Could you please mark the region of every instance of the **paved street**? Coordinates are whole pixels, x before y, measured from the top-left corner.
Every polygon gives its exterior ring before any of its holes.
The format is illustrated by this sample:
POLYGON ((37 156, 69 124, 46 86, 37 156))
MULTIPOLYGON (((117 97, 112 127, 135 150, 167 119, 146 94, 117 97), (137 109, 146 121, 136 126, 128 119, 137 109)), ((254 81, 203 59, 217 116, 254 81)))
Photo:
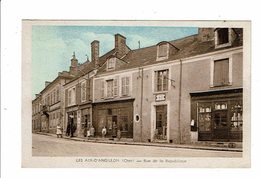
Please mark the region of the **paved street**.
POLYGON ((173 148, 150 146, 127 145, 113 144, 94 143, 86 142, 82 142, 65 139, 57 138, 50 136, 36 134, 32 134, 32 152, 33 156, 75 156, 98 157, 98 156, 105 157, 241 157, 243 153, 239 152, 222 151, 200 150, 195 149, 173 148))

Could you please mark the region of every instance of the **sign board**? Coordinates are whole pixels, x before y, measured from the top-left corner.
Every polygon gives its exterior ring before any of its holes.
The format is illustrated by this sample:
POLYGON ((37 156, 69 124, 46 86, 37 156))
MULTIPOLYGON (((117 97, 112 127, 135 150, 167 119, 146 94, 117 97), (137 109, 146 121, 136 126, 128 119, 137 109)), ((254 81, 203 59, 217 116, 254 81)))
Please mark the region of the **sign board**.
POLYGON ((166 94, 159 94, 155 96, 155 101, 165 101, 166 99, 166 94))

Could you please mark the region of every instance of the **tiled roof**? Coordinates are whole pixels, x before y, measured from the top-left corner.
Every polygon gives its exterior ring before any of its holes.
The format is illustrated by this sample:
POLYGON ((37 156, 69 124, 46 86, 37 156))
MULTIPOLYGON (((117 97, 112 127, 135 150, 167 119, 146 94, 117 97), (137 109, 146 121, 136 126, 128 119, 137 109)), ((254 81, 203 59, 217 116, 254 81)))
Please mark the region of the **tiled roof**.
POLYGON ((122 65, 121 65, 114 70, 112 71, 106 71, 105 67, 100 69, 99 73, 105 73, 123 70, 150 65, 158 63, 161 63, 169 61, 181 59, 194 56, 208 53, 225 49, 241 46, 243 45, 242 34, 242 29, 234 29, 238 36, 231 46, 229 46, 222 48, 215 48, 215 44, 214 40, 208 41, 202 41, 198 40, 198 34, 197 34, 180 39, 168 42, 170 43, 174 46, 178 48, 179 50, 171 55, 167 60, 157 61, 156 62, 157 52, 157 46, 155 45, 148 47, 132 50, 121 60, 123 60, 127 62, 122 65))

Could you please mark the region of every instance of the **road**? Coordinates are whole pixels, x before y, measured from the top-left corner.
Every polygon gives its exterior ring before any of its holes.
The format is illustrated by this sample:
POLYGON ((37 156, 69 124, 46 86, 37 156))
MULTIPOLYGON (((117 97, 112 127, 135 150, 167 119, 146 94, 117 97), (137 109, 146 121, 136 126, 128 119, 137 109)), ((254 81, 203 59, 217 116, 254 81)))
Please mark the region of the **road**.
POLYGON ((74 156, 95 157, 241 157, 243 153, 239 152, 221 151, 203 150, 195 149, 173 148, 164 147, 148 146, 131 145, 109 144, 99 143, 83 142, 65 139, 57 138, 50 136, 36 134, 32 134, 32 156, 69 156, 76 157, 74 156))

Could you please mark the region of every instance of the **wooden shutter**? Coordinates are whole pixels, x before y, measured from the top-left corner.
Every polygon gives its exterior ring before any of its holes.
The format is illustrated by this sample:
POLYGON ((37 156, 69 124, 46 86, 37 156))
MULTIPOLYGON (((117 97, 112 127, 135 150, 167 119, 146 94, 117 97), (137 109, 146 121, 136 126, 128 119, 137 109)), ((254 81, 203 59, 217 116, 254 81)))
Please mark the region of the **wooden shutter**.
POLYGON ((101 82, 101 86, 100 90, 101 94, 101 98, 104 98, 105 96, 105 81, 102 80, 101 82))
POLYGON ((114 78, 113 83, 113 93, 114 91, 113 95, 115 96, 118 96, 118 79, 116 78, 114 78))
POLYGON ((229 60, 227 59, 222 59, 224 60, 220 60, 214 61, 214 86, 219 86, 228 84, 229 80, 229 60))
POLYGON ((128 97, 129 96, 130 90, 130 80, 129 82, 130 78, 131 77, 125 77, 125 93, 128 97))
POLYGON ((122 95, 123 96, 127 95, 126 94, 126 86, 125 88, 126 84, 126 79, 127 78, 123 77, 121 79, 121 83, 122 91, 121 89, 122 95))
POLYGON ((155 71, 154 74, 154 90, 155 92, 158 91, 158 85, 157 87, 158 79, 158 71, 155 71))

